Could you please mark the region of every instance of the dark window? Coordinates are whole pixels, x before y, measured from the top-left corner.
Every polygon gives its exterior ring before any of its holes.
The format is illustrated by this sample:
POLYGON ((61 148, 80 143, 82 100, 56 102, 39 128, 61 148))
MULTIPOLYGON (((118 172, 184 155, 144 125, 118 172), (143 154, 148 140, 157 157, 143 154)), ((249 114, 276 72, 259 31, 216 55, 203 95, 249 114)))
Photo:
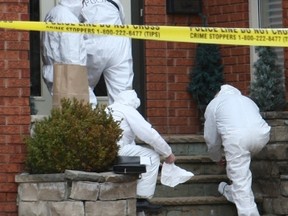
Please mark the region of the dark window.
POLYGON ((107 96, 107 90, 106 85, 103 74, 102 74, 100 79, 98 83, 94 89, 94 94, 97 96, 107 96))

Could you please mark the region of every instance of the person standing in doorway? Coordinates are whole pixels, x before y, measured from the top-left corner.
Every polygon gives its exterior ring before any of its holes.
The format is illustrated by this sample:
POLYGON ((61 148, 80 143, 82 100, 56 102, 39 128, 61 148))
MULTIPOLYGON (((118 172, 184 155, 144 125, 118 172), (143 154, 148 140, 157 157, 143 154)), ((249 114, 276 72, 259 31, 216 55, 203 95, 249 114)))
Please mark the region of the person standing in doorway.
POLYGON ((249 98, 241 94, 239 90, 230 85, 222 85, 220 90, 208 105, 205 112, 204 136, 208 149, 209 156, 213 161, 222 163, 226 161, 226 170, 228 178, 232 181, 231 185, 221 181, 218 187, 218 191, 225 196, 228 201, 235 203, 239 216, 260 216, 254 198, 253 192, 251 188, 252 184, 252 176, 250 168, 251 157, 261 151, 268 142, 270 138, 270 131, 271 127, 265 121, 260 114, 258 106, 249 98))
MULTIPOLYGON (((109 104, 112 104, 119 93, 124 90, 128 90, 132 89, 134 75, 131 43, 131 39, 127 37, 89 34, 85 36, 86 47, 87 51, 87 65, 89 80, 89 84, 91 88, 95 88, 100 79, 101 75, 103 74, 107 89, 109 104)), ((92 24, 123 25, 125 22, 125 16, 123 6, 119 0, 109 0, 101 1, 83 0, 83 16, 87 23, 92 24)))
MULTIPOLYGON (((41 35, 41 52, 43 64, 43 77, 47 87, 52 96, 53 92, 53 71, 54 73, 53 65, 58 63, 59 64, 72 64, 86 66, 87 54, 85 45, 84 40, 84 35, 76 33, 56 32, 43 32, 41 35)), ((45 22, 64 23, 80 23, 79 18, 81 14, 82 8, 82 0, 60 0, 58 5, 52 8, 47 14, 44 20, 45 22)), ((93 90, 89 87, 89 100, 91 105, 96 107, 97 101, 95 94, 94 96, 93 90)))

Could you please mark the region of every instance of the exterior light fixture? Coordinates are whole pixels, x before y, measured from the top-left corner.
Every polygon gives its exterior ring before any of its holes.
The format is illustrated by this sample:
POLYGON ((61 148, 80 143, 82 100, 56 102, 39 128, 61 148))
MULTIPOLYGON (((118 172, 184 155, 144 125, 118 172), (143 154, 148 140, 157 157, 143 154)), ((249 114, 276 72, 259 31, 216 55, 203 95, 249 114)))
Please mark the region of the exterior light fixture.
POLYGON ((166 10, 167 14, 201 14, 202 12, 202 0, 166 0, 166 10))

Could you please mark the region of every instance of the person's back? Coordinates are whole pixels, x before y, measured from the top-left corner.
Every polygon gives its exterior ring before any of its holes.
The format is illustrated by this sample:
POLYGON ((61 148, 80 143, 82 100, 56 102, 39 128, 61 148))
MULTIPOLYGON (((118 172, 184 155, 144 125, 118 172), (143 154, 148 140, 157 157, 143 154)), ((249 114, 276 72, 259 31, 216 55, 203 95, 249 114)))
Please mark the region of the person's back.
POLYGON ((108 24, 117 25, 121 25, 125 23, 124 18, 125 20, 123 8, 119 1, 114 0, 113 2, 105 1, 90 1, 84 2, 83 9, 84 18, 87 19, 88 24, 89 23, 108 24))
POLYGON ((255 103, 251 99, 247 97, 237 93, 238 90, 233 93, 225 92, 225 90, 220 92, 220 94, 214 99, 217 104, 215 115, 216 115, 217 127, 219 131, 222 135, 228 133, 232 133, 239 130, 244 130, 248 129, 249 130, 258 129, 264 127, 266 127, 266 123, 263 119, 259 112, 259 109, 255 103))
MULTIPOLYGON (((109 101, 109 104, 112 104, 117 95, 122 91, 132 89, 134 75, 131 43, 131 39, 127 37, 95 34, 85 35, 85 40, 87 51, 87 64, 89 80, 89 84, 91 88, 95 88, 99 81, 102 74, 103 73, 107 89, 109 101)), ((124 10, 120 1, 116 0, 106 0, 104 1, 85 1, 82 11, 86 23, 94 24, 117 25, 124 25, 124 10)))
POLYGON ((225 196, 228 201, 235 203, 239 215, 252 216, 259 216, 259 214, 251 187, 252 181, 252 175, 250 169, 251 156, 261 150, 268 143, 270 134, 270 127, 262 117, 257 106, 252 100, 245 96, 241 95, 240 91, 232 86, 228 85, 222 85, 220 90, 213 100, 209 103, 205 112, 205 119, 204 138, 208 148, 208 153, 211 159, 216 162, 222 161, 225 156, 227 176, 233 184, 230 185, 225 182, 221 182, 218 187, 218 191, 225 196))

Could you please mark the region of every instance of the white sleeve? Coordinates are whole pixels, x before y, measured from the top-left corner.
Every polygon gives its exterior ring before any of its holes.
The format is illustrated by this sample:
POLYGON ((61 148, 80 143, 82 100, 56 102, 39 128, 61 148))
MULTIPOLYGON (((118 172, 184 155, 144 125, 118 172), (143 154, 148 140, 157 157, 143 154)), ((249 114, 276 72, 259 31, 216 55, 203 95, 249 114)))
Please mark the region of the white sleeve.
POLYGON ((222 142, 220 134, 218 132, 216 123, 215 112, 213 108, 214 107, 208 106, 206 111, 205 114, 204 133, 204 138, 207 145, 209 157, 214 161, 220 161, 222 157, 222 142))
POLYGON ((132 108, 130 109, 129 110, 129 115, 125 115, 126 119, 130 126, 133 131, 138 138, 151 146, 161 155, 165 157, 167 157, 172 154, 172 152, 171 148, 168 144, 154 128, 152 128, 152 125, 146 121, 143 117, 136 109, 132 108))

